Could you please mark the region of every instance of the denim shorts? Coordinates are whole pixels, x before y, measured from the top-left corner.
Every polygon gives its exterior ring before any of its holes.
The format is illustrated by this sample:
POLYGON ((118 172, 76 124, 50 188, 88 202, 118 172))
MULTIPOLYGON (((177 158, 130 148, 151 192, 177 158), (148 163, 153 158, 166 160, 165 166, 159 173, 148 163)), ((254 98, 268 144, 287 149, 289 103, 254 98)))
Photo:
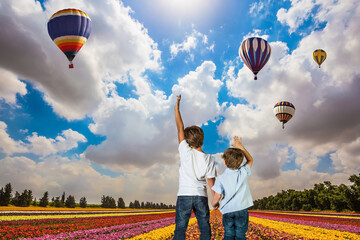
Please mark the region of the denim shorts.
POLYGON ((208 202, 208 198, 203 196, 178 196, 176 206, 176 216, 175 220, 176 226, 173 239, 178 240, 185 240, 185 234, 191 214, 192 209, 193 210, 199 226, 200 234, 200 240, 211 240, 211 230, 209 221, 210 217, 208 202))
POLYGON ((249 214, 247 209, 242 210, 228 213, 227 213, 223 215, 224 237, 225 240, 231 239, 234 240, 246 239, 246 233, 248 229, 249 221, 249 214))

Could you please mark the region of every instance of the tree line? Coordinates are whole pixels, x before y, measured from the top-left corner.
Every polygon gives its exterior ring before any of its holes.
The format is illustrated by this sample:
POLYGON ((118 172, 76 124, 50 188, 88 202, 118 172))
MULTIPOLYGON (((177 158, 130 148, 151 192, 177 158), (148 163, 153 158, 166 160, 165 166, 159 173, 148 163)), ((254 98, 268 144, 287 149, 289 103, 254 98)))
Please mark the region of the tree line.
POLYGON ((254 201, 254 206, 250 209, 269 210, 312 211, 321 210, 330 210, 339 212, 344 211, 351 211, 360 212, 360 172, 358 176, 354 174, 349 177, 349 180, 352 184, 348 186, 344 184, 334 185, 329 181, 317 184, 316 183, 312 189, 306 189, 302 191, 297 191, 292 189, 279 191, 274 197, 273 195, 259 199, 254 201))
MULTIPOLYGON (((147 203, 141 202, 141 203, 137 200, 133 201, 135 202, 130 202, 128 207, 130 208, 141 209, 175 209, 176 206, 169 204, 171 205, 167 205, 163 203, 158 204, 160 203, 146 202, 147 203)), ((125 203, 123 199, 123 198, 120 197, 117 202, 117 206, 114 198, 110 196, 104 196, 103 194, 101 201, 101 207, 106 208, 117 208, 115 207, 121 208, 125 208, 125 203)))
MULTIPOLYGON (((126 208, 123 198, 119 197, 116 203, 114 198, 110 196, 102 196, 101 201, 101 205, 93 204, 87 204, 87 201, 85 197, 81 197, 78 204, 75 201, 75 197, 71 195, 66 197, 65 191, 61 196, 56 196, 49 199, 49 195, 48 191, 44 192, 43 196, 38 201, 34 198, 31 190, 26 189, 20 194, 17 190, 13 197, 12 192, 12 187, 10 182, 0 189, 0 206, 7 206, 10 204, 16 206, 23 207, 27 207, 31 205, 45 207, 49 206, 62 208, 60 207, 74 208, 78 206, 82 208, 91 207, 116 208, 126 208)), ((163 203, 141 202, 141 203, 137 200, 133 201, 135 202, 130 202, 128 207, 131 208, 164 209, 173 209, 176 207, 173 205, 167 205, 163 203)))

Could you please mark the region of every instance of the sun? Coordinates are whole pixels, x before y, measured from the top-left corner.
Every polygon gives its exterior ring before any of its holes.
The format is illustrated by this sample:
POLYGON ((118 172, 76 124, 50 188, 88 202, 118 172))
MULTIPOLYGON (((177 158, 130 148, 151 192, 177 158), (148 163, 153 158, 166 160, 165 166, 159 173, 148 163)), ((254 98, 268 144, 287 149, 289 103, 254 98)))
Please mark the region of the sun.
POLYGON ((185 18, 183 17, 197 18, 205 15, 210 12, 209 11, 214 5, 214 3, 218 1, 216 0, 158 0, 159 4, 162 6, 163 10, 168 12, 167 13, 168 15, 172 15, 174 17, 180 17, 185 18))

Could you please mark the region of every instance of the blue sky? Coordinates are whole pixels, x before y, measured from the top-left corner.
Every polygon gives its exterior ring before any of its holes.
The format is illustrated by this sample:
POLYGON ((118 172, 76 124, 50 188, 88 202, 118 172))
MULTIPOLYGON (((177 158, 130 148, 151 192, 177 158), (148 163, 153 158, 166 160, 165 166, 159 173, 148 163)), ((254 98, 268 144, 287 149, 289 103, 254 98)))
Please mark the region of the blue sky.
POLYGON ((64 191, 78 198, 86 196, 89 202, 100 202, 100 197, 105 194, 124 198, 127 203, 134 200, 175 203, 178 180, 178 157, 173 108, 177 94, 183 94, 181 109, 185 125, 199 124, 205 131, 204 151, 216 157, 219 174, 224 168, 220 155, 229 146, 234 135, 239 135, 255 160, 252 177, 249 182, 255 199, 291 188, 300 190, 311 187, 316 183, 329 180, 336 184, 347 183, 349 175, 359 173, 360 128, 359 99, 359 42, 359 1, 327 1, 323 0, 271 1, 200 0, 196 1, 161 0, 91 1, 50 0, 44 1, 22 0, 15 1, 5 0, 0 5, 0 27, 7 30, 0 37, 0 187, 11 181, 15 190, 32 189, 38 198, 45 191, 56 197, 64 191), (88 40, 74 60, 75 69, 67 69, 67 59, 48 36, 46 26, 49 17, 55 12, 65 8, 77 8, 86 12, 92 20, 93 30, 88 40), (252 74, 239 57, 238 50, 242 41, 251 36, 262 37, 268 41, 272 49, 271 59, 258 75, 258 80, 254 82, 252 74), (295 116, 281 130, 281 125, 271 112, 275 103, 283 100, 291 101, 296 108, 295 116), (312 58, 312 52, 320 47, 329 54, 320 70, 312 58))

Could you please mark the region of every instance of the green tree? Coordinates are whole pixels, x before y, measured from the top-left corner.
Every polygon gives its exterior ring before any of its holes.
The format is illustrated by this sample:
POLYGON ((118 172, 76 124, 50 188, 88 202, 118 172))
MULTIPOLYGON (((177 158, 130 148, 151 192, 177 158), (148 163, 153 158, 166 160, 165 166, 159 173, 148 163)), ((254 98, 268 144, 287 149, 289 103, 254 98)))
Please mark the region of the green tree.
POLYGON ((118 208, 125 208, 125 203, 123 199, 124 198, 119 197, 121 198, 118 198, 118 203, 117 201, 118 205, 118 208))
POLYGON ((139 209, 140 207, 140 202, 137 200, 135 200, 134 203, 134 208, 139 209))
POLYGON ((356 174, 350 176, 349 179, 349 181, 353 183, 350 187, 349 191, 350 192, 346 193, 348 200, 348 204, 350 209, 357 212, 360 212, 360 172, 358 177, 356 174))
POLYGON ((9 183, 5 185, 5 189, 1 188, 0 193, 0 206, 8 206, 10 203, 12 196, 12 188, 11 183, 9 183))
POLYGON ((46 191, 43 196, 40 200, 39 202, 39 206, 44 207, 46 207, 48 205, 49 199, 48 192, 46 191))
POLYGON ((20 197, 20 196, 19 192, 16 191, 13 198, 11 200, 11 204, 15 206, 21 206, 20 197))
POLYGON ((60 203, 60 207, 64 207, 65 205, 65 200, 66 198, 65 193, 64 191, 61 197, 60 203))
POLYGON ((116 202, 114 198, 109 196, 104 196, 103 194, 101 202, 102 204, 100 205, 104 208, 116 208, 116 202))
POLYGON ((134 205, 131 201, 129 204, 129 208, 134 208, 134 205))
POLYGON ((81 208, 86 208, 87 206, 87 202, 85 197, 81 197, 83 198, 80 198, 80 200, 79 204, 81 208))
POLYGON ((54 207, 59 207, 57 208, 63 207, 63 205, 61 201, 59 196, 57 197, 55 197, 54 203, 54 207))
POLYGON ((68 208, 75 208, 75 200, 74 196, 70 195, 69 195, 65 202, 65 206, 68 208))

